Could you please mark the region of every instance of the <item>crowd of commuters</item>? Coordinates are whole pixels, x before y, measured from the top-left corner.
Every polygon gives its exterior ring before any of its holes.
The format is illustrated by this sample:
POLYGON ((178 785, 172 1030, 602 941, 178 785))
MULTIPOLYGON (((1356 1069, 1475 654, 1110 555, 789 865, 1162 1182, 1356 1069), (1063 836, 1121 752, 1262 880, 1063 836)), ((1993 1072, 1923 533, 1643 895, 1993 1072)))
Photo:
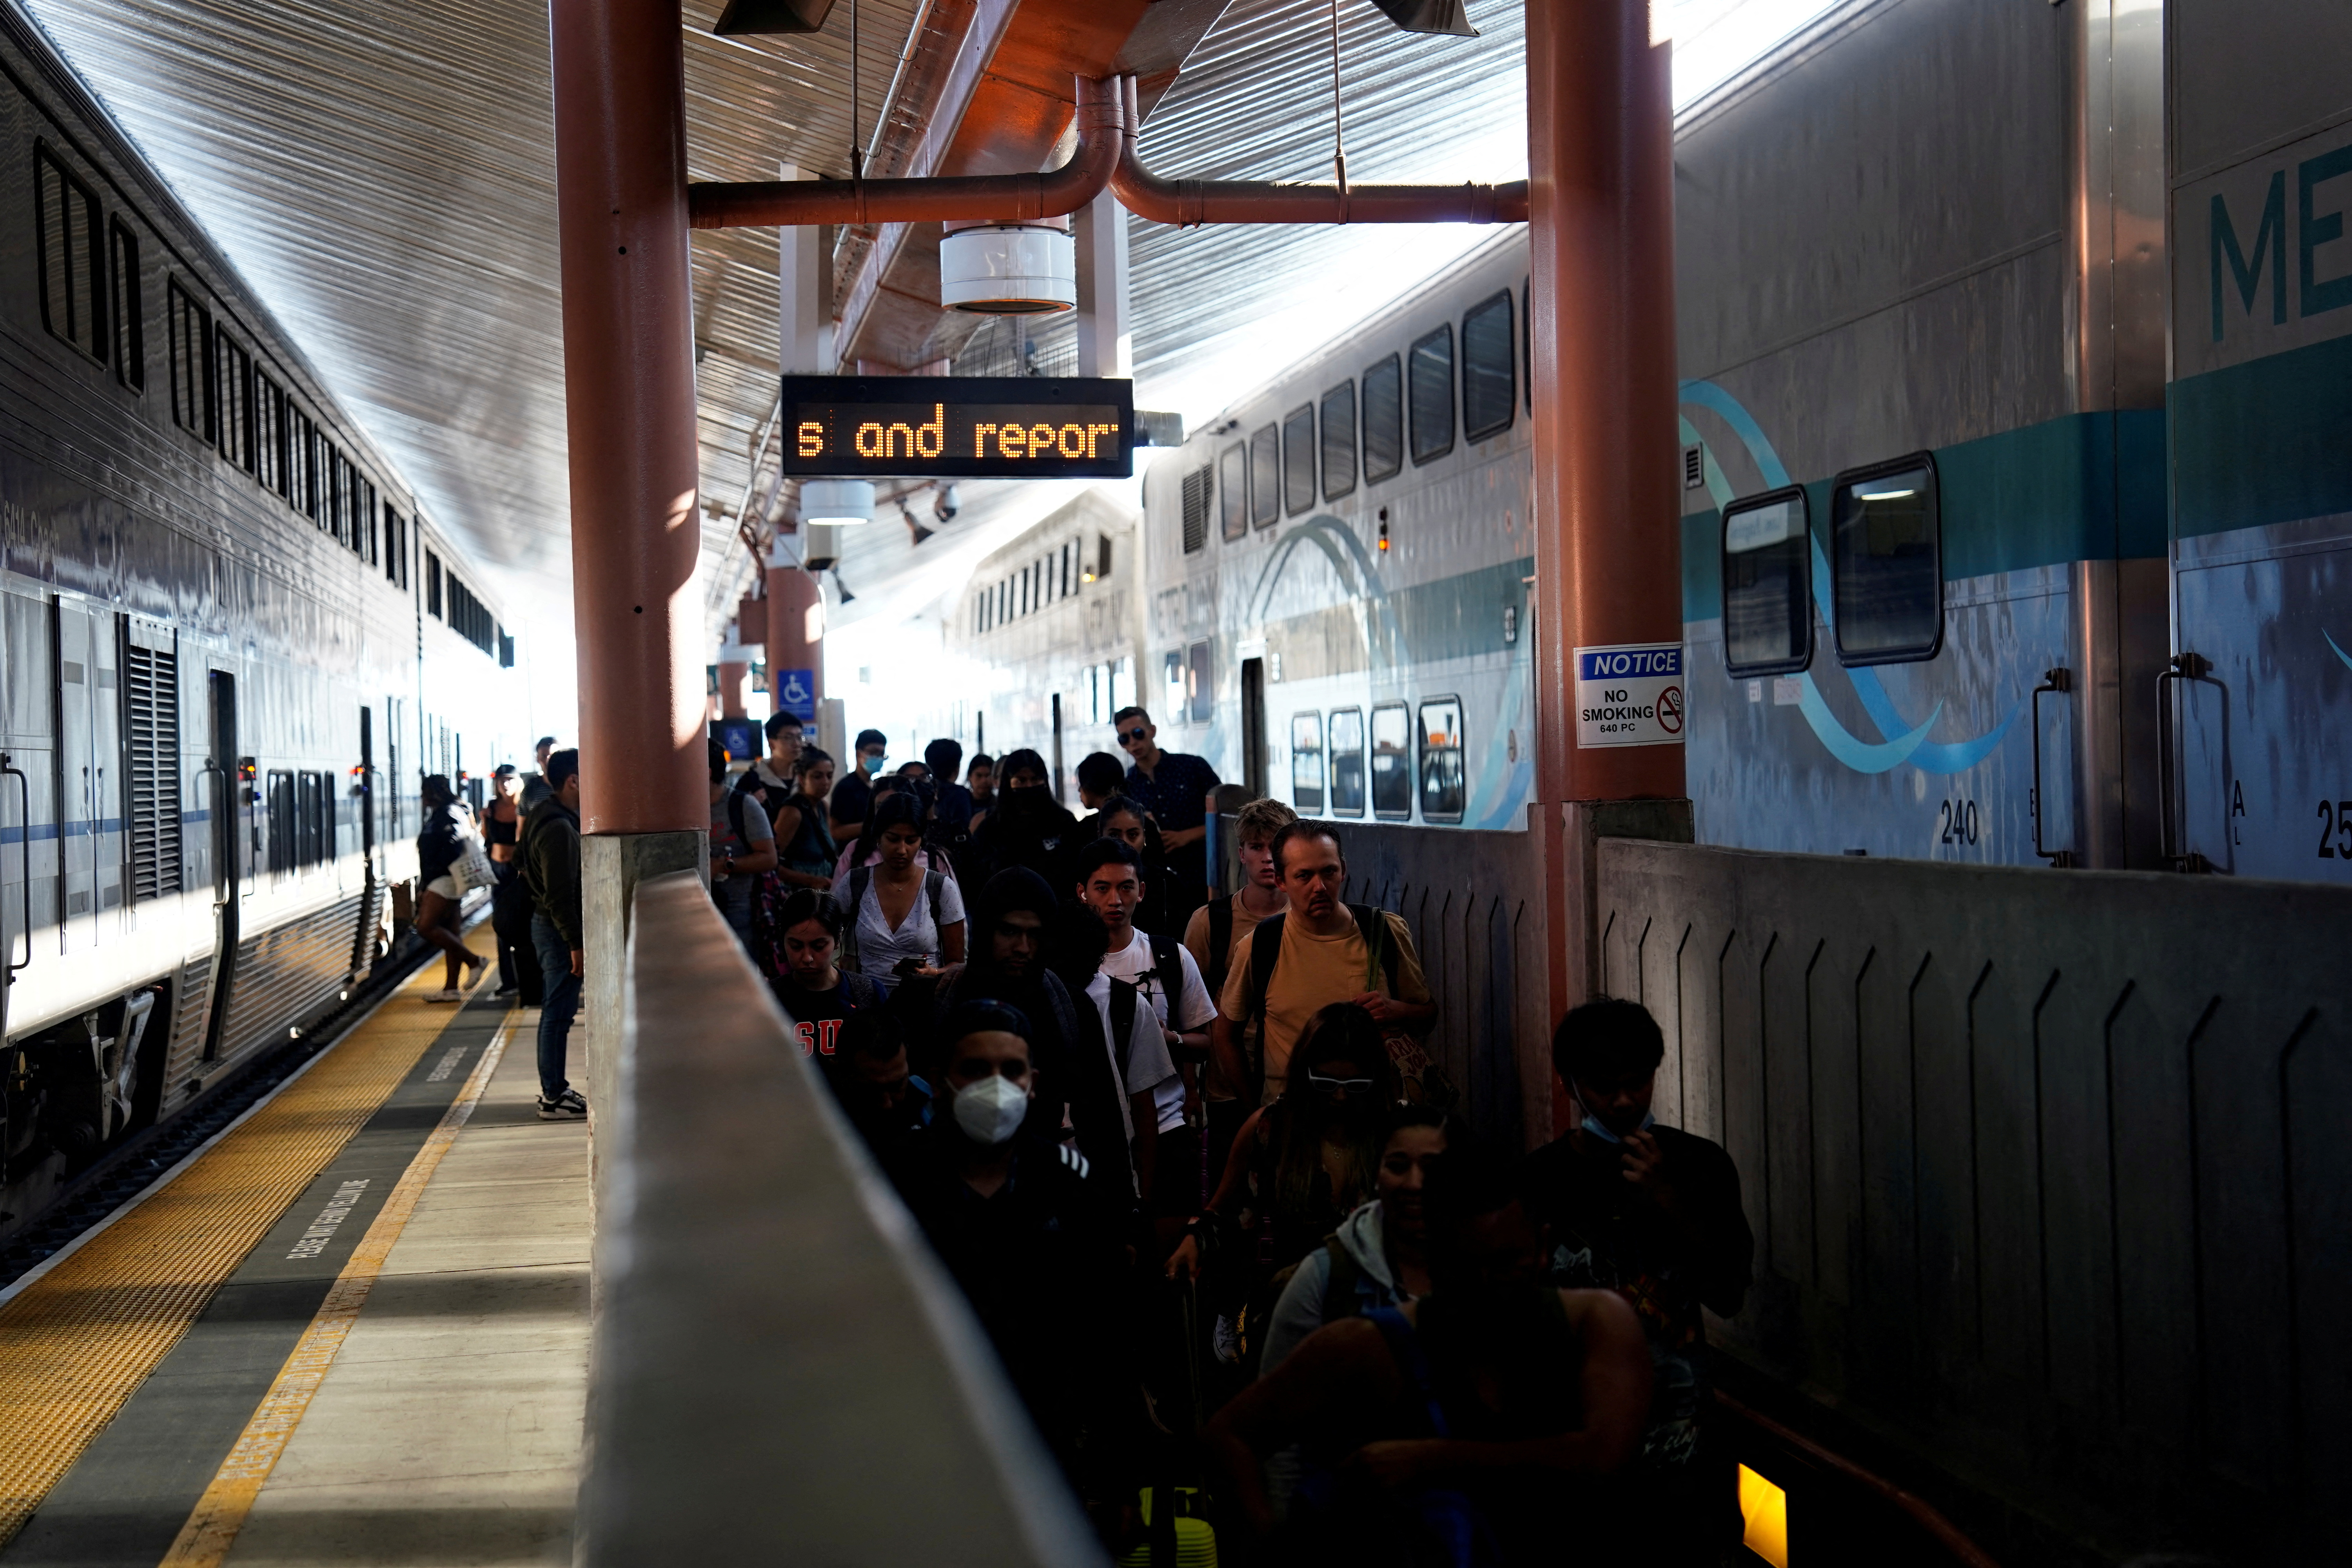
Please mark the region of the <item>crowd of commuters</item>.
POLYGON ((1213 1521, 1227 1563, 1719 1563, 1736 1552, 1739 1528, 1730 1465, 1711 1436, 1703 1311, 1736 1312, 1748 1287, 1751 1246, 1734 1169, 1720 1147, 1650 1117, 1663 1038, 1637 1003, 1594 1001, 1560 1020, 1551 1050, 1575 1125, 1523 1160, 1463 1120, 1430 1039, 1438 1007, 1404 921, 1349 901, 1342 830, 1262 799, 1234 814, 1240 886, 1213 898, 1206 841, 1220 781, 1203 759, 1161 750, 1148 712, 1130 708, 1116 721, 1128 763, 1097 752, 1075 769, 1081 816, 1064 808, 1037 752, 972 757, 945 740, 893 770, 880 732, 861 733, 844 777, 788 715, 769 721, 767 755, 741 772, 712 763, 713 895, 791 1022, 793 1036, 962 1290, 1055 1458, 1118 1553, 1142 1543, 1145 1491, 1213 1521))

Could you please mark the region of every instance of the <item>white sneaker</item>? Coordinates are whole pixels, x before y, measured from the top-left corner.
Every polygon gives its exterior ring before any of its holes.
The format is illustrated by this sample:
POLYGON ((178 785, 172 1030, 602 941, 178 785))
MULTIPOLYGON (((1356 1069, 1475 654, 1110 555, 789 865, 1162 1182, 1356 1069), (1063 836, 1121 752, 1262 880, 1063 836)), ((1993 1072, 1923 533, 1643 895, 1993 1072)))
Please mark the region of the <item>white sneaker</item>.
POLYGON ((463 993, 455 988, 445 988, 439 991, 426 994, 423 1000, 429 1004, 453 1004, 461 1002, 464 998, 463 993))

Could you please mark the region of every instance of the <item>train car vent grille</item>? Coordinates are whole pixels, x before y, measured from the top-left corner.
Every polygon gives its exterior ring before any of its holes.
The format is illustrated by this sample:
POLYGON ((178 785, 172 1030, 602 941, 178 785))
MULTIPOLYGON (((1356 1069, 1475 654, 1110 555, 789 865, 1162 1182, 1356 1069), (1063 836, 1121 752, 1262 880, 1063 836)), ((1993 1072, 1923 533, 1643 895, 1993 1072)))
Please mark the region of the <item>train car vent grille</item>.
POLYGON ((125 648, 124 687, 130 759, 132 895, 134 901, 152 899, 181 889, 180 729, 176 657, 172 653, 134 646, 125 648))
POLYGON ((1212 468, 1204 465, 1187 473, 1183 478, 1181 496, 1182 518, 1182 549, 1187 553, 1198 552, 1204 548, 1207 536, 1212 496, 1212 468))

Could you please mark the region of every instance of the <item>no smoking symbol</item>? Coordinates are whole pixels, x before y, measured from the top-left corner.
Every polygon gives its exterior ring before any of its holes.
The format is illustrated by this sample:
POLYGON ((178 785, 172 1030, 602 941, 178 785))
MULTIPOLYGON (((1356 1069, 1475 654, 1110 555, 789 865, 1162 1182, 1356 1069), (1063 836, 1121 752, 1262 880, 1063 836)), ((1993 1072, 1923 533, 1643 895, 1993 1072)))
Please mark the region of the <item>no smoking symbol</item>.
POLYGON ((1667 734, 1679 734, 1683 727, 1683 695, 1679 687, 1669 686, 1661 692, 1657 705, 1657 722, 1667 734))

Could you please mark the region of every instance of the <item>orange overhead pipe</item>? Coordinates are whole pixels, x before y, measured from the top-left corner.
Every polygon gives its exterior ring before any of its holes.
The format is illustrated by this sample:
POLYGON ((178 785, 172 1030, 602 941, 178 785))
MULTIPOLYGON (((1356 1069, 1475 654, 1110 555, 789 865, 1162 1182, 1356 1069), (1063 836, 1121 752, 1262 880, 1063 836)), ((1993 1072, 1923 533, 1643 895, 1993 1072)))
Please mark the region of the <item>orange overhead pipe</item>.
POLYGON ((1124 206, 1146 219, 1182 227, 1209 224, 1489 223, 1527 221, 1529 215, 1528 184, 1524 180, 1500 184, 1319 184, 1162 178, 1143 166, 1134 146, 1139 117, 1135 78, 1120 79, 1127 109, 1119 157, 1109 184, 1124 206))
POLYGON ((1078 79, 1076 93, 1077 144, 1066 164, 1043 174, 909 178, 693 184, 689 188, 691 226, 695 229, 931 221, 1024 221, 1068 216, 1089 204, 1109 183, 1122 149, 1122 96, 1116 81, 1078 79))

